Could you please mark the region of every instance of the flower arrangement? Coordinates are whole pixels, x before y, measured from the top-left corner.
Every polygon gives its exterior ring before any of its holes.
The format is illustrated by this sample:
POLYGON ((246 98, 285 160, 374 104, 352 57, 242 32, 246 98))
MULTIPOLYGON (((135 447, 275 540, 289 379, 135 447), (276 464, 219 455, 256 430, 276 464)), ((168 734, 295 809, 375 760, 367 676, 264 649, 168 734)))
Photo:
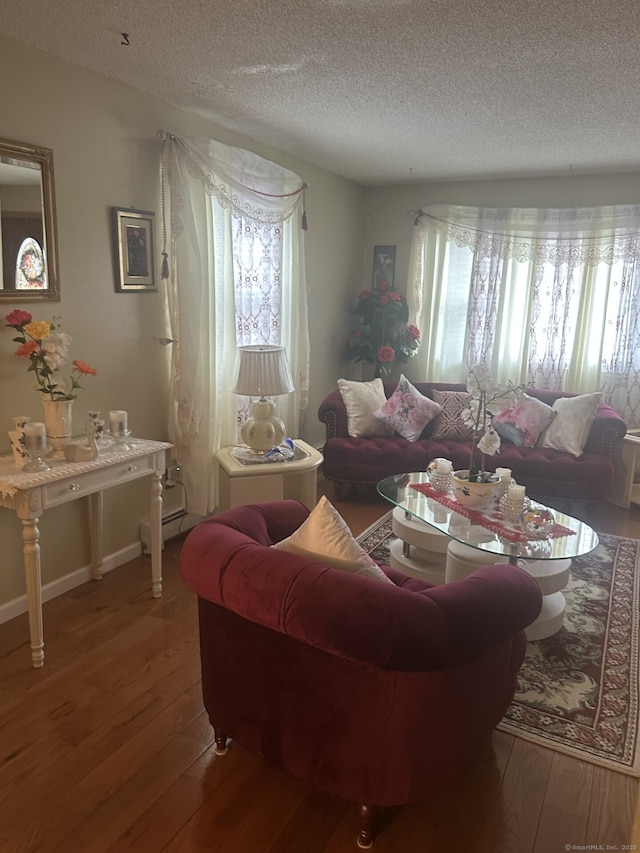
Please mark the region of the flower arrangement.
POLYGON ((38 384, 38 390, 47 398, 53 401, 76 399, 76 390, 81 389, 80 378, 85 375, 96 376, 98 372, 83 361, 75 360, 71 361, 72 369, 69 377, 65 377, 60 369, 68 362, 69 348, 72 342, 71 336, 49 321, 35 320, 29 312, 17 309, 5 317, 5 324, 18 332, 17 336, 12 340, 19 345, 15 352, 16 357, 27 359, 29 363, 28 371, 34 373, 38 384))
POLYGON ((499 411, 517 404, 521 401, 524 385, 515 386, 509 381, 505 387, 495 383, 485 365, 478 365, 469 372, 467 386, 470 396, 468 401, 462 412, 462 419, 473 431, 469 468, 469 482, 488 482, 493 474, 484 470, 484 456, 499 453, 501 438, 492 426, 492 419, 499 411), (478 467, 476 460, 476 450, 480 451, 482 464, 478 467))
POLYGON ((408 307, 405 298, 394 289, 389 281, 383 279, 378 281, 372 290, 365 290, 358 295, 358 305, 354 312, 360 316, 360 326, 353 331, 348 342, 347 354, 349 358, 359 362, 367 362, 375 365, 375 377, 387 375, 395 361, 406 363, 418 350, 420 339, 419 329, 412 325, 407 325, 408 317, 408 307))

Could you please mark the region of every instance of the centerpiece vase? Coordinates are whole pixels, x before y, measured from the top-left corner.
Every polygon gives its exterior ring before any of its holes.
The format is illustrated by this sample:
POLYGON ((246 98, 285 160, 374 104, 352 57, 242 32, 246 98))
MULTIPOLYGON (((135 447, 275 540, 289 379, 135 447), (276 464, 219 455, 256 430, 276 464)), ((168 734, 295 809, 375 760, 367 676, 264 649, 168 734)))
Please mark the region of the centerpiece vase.
POLYGON ((469 471, 466 469, 453 472, 451 476, 454 496, 462 505, 475 509, 486 508, 495 503, 502 493, 502 483, 499 475, 491 475, 489 482, 469 481, 469 471))
POLYGON ((64 459, 64 445, 70 442, 72 433, 72 420, 73 400, 51 400, 43 399, 44 421, 46 429, 47 444, 52 450, 48 458, 64 459))

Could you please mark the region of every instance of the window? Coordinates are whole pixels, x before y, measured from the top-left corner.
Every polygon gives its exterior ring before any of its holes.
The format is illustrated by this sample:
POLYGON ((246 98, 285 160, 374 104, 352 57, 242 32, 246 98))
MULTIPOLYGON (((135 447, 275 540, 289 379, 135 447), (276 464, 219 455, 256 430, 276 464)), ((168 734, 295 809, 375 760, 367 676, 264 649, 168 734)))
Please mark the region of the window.
POLYGON ((485 362, 499 381, 527 382, 538 387, 587 392, 600 389, 630 425, 640 424, 640 343, 638 324, 640 313, 640 209, 633 207, 562 210, 439 208, 423 209, 415 226, 410 279, 410 304, 426 345, 420 355, 427 377, 448 381, 464 381, 470 367, 485 362))

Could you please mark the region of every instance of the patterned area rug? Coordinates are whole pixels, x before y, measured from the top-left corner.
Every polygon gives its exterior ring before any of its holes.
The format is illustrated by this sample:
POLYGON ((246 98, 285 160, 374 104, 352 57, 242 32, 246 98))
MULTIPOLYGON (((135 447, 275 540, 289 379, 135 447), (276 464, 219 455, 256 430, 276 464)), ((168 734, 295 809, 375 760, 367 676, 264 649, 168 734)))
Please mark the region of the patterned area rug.
MULTIPOLYGON (((528 644, 526 657, 519 674, 518 691, 499 728, 512 734, 590 762, 640 777, 639 734, 639 597, 640 541, 600 533, 600 546, 589 555, 573 561, 569 586, 565 591, 567 606, 563 628, 554 636, 528 644)), ((357 538, 377 562, 388 563, 389 547, 393 537, 390 512, 357 538)))

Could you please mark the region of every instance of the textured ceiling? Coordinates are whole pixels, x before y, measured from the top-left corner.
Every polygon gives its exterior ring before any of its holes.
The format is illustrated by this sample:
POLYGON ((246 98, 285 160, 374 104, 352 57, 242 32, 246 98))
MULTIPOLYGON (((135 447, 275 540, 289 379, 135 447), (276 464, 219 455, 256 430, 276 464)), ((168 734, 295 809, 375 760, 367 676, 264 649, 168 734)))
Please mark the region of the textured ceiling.
POLYGON ((21 0, 1 0, 0 32, 209 119, 224 127, 296 155, 357 182, 374 185, 415 181, 636 171, 640 166, 640 20, 636 0, 311 0, 21 0), (129 46, 121 45, 123 32, 128 34, 129 46))

